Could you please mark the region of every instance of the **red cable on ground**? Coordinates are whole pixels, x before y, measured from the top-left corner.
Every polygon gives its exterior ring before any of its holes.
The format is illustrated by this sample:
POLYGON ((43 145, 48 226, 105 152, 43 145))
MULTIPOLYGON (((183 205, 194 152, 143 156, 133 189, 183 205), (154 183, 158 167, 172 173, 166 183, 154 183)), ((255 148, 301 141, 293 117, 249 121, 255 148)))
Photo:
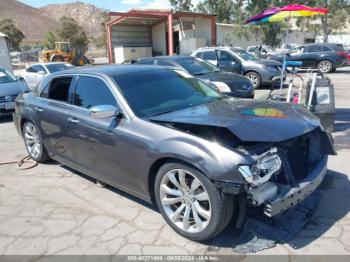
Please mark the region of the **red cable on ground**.
POLYGON ((12 161, 4 162, 0 162, 0 165, 3 165, 16 164, 16 167, 20 170, 25 170, 33 168, 37 166, 38 164, 38 162, 34 161, 30 156, 26 156, 18 161, 12 161), (23 167, 21 166, 25 164, 30 164, 27 166, 23 167))

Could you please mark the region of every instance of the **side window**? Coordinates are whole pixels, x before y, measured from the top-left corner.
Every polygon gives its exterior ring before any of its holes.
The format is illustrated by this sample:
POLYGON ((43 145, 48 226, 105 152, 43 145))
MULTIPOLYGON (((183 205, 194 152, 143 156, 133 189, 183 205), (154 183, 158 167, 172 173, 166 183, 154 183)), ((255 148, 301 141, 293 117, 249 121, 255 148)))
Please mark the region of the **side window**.
POLYGON ((322 48, 320 46, 316 45, 314 46, 308 46, 310 47, 306 50, 310 53, 314 52, 318 52, 322 51, 322 48))
POLYGON ((249 47, 248 50, 248 52, 255 52, 257 49, 257 47, 249 47))
POLYGON ((32 73, 36 73, 38 71, 35 70, 35 66, 30 66, 32 67, 28 67, 26 70, 26 72, 32 73))
POLYGON ((215 51, 206 51, 208 52, 203 52, 203 59, 206 60, 217 60, 217 57, 215 51))
POLYGON ((197 52, 195 55, 195 57, 200 58, 202 57, 203 52, 197 52))
POLYGON ((138 64, 145 65, 154 65, 154 62, 156 61, 152 60, 142 60, 138 62, 138 64))
POLYGON ((103 80, 95 77, 79 76, 74 95, 74 105, 89 109, 95 106, 100 105, 110 105, 117 106, 115 98, 110 90, 103 80))
POLYGON ((39 97, 55 100, 64 102, 68 102, 69 98, 69 90, 73 79, 72 75, 67 77, 59 77, 52 80, 45 87, 39 97))
POLYGON ((42 71, 46 73, 46 71, 44 67, 40 65, 37 65, 36 68, 37 73, 38 72, 42 71))
POLYGON ((157 63, 157 65, 164 66, 173 66, 174 68, 174 65, 169 62, 160 60, 158 60, 157 63))
POLYGON ((321 46, 322 51, 327 51, 325 52, 333 51, 330 47, 323 45, 325 46, 321 46))
POLYGON ((219 61, 226 62, 234 62, 235 60, 233 56, 228 53, 224 51, 218 51, 218 53, 219 61))

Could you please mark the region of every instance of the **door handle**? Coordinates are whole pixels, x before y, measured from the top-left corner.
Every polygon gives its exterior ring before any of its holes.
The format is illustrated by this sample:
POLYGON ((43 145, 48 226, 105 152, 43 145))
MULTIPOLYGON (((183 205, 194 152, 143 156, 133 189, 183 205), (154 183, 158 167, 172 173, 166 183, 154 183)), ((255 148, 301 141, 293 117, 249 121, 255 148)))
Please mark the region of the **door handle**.
POLYGON ((79 122, 80 121, 75 118, 69 117, 68 116, 68 120, 67 118, 68 122, 75 124, 78 124, 79 122))
POLYGON ((42 112, 44 110, 40 107, 36 107, 35 110, 39 112, 42 112))

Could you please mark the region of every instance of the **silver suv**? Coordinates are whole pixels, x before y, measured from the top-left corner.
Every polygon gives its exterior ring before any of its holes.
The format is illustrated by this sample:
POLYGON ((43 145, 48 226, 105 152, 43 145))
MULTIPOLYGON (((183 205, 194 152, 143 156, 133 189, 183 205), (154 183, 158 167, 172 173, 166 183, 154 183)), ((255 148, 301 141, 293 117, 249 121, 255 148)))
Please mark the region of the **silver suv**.
POLYGON ((251 80, 253 84, 254 88, 258 88, 262 86, 271 86, 273 78, 281 76, 282 63, 278 61, 273 60, 269 60, 259 59, 252 55, 246 52, 244 49, 236 47, 206 47, 195 50, 191 55, 202 59, 207 61, 213 64, 222 70, 230 72, 239 73, 245 76, 251 80))

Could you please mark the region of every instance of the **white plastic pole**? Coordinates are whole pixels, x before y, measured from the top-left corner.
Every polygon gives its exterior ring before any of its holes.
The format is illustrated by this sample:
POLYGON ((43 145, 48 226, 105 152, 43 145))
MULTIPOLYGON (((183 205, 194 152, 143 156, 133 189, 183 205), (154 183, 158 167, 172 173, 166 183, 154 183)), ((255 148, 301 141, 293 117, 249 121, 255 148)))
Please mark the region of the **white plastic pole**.
POLYGON ((311 87, 309 97, 308 106, 308 110, 310 110, 312 105, 313 95, 315 90, 317 75, 317 73, 313 73, 313 75, 311 87))
MULTIPOLYGON (((283 63, 281 75, 280 92, 282 92, 283 85, 284 73, 285 69, 286 71, 286 60, 287 50, 285 49, 283 60, 283 63)), ((288 42, 289 34, 291 19, 291 10, 289 15, 288 22, 288 26, 286 35, 285 44, 289 43, 288 42)))

